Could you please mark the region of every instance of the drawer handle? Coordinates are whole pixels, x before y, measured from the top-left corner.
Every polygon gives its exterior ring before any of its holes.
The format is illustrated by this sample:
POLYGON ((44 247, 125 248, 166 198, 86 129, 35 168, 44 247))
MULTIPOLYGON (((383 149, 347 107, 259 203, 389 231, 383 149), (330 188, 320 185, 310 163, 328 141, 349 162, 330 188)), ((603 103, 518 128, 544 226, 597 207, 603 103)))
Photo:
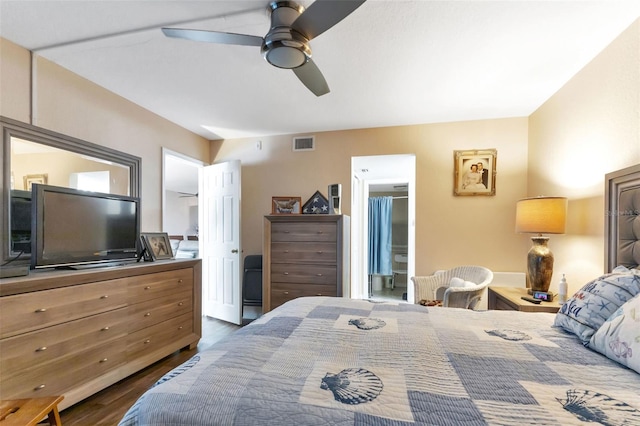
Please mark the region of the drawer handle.
POLYGON ((323 251, 317 251, 317 254, 323 254, 323 251))
POLYGON ((180 279, 179 278, 178 283, 182 283, 183 281, 184 280, 180 279))
POLYGON ((152 340, 148 339, 144 341, 144 344, 147 344, 151 342, 151 341, 152 340))
POLYGON ((318 273, 317 275, 318 277, 322 277, 324 275, 322 273, 318 273))
POLYGON ((318 293, 318 294, 315 295, 317 296, 322 296, 322 293, 318 293))
POLYGON ((179 326, 178 329, 178 330, 182 330, 183 328, 183 326, 179 326))
POLYGON ((101 299, 106 299, 110 296, 106 295, 104 295, 99 298, 101 299))
POLYGON ((41 309, 37 309, 36 308, 35 313, 42 313, 47 311, 47 309, 45 308, 39 308, 41 309))
POLYGON ((47 347, 45 346, 38 348, 34 351, 38 352, 42 352, 47 350, 47 347))
POLYGON ((323 234, 323 231, 317 231, 318 234, 323 234))
POLYGON ((101 359, 99 362, 102 363, 107 362, 108 359, 106 358, 101 359))
POLYGON ((37 391, 45 388, 46 386, 45 384, 41 384, 33 389, 35 390, 33 391, 37 391))
POLYGON ((289 275, 289 272, 285 272, 282 274, 286 275, 289 275))
POLYGON ((284 253, 289 253, 289 250, 284 250, 284 253))
POLYGON ((150 314, 152 313, 148 312, 144 314, 144 317, 149 317, 152 315, 150 314))
POLYGON ((111 328, 108 326, 106 326, 102 328, 101 331, 107 331, 111 328))
POLYGON ((183 302, 179 302, 178 305, 179 306, 184 306, 184 303, 183 302))
POLYGON ((285 290, 284 295, 288 295, 289 293, 290 292, 286 291, 285 290))
POLYGON ((289 230, 285 230, 284 233, 287 234, 291 232, 289 230))
POLYGON ((148 290, 151 289, 151 286, 146 286, 145 285, 144 290, 148 290))

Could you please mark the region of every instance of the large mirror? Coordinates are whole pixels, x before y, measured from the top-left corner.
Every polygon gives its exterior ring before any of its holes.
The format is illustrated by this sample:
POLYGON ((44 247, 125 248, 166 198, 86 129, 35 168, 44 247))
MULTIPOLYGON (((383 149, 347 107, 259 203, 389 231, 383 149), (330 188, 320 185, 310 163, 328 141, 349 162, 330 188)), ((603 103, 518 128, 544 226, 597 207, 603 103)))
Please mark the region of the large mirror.
POLYGON ((140 193, 140 184, 141 162, 140 158, 105 147, 6 118, 0 116, 0 127, 2 131, 3 147, 0 159, 3 165, 2 184, 3 207, 0 212, 0 220, 3 229, 2 246, 1 252, 3 263, 13 259, 19 263, 30 258, 30 203, 31 187, 33 183, 41 183, 72 188, 139 197, 140 193))

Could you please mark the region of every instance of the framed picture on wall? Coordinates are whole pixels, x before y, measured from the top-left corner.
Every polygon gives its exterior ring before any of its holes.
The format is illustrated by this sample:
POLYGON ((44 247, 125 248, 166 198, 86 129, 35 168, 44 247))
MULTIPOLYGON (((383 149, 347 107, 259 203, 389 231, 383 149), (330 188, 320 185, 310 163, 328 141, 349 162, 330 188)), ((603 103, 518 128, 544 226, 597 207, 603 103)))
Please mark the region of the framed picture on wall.
POLYGON ((291 197, 277 196, 272 198, 272 214, 301 214, 301 197, 291 197))
POLYGON ((24 186, 25 190, 31 190, 32 188, 32 184, 36 183, 37 184, 47 184, 48 180, 48 174, 33 174, 31 175, 25 175, 23 179, 24 186))
MULTIPOLYGON (((161 232, 156 233, 141 233, 141 238, 146 249, 152 260, 169 259, 173 259, 173 253, 168 234, 161 232)), ((147 260, 146 256, 144 260, 147 260)))
POLYGON ((459 196, 473 196, 480 195, 493 196, 496 192, 496 169, 497 149, 484 149, 480 150, 454 150, 454 195, 459 196))

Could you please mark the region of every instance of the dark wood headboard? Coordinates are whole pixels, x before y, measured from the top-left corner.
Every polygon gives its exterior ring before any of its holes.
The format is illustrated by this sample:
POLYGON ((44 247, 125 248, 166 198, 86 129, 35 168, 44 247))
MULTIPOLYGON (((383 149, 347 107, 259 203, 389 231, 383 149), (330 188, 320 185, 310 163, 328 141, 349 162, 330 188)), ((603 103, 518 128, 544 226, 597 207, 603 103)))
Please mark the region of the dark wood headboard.
POLYGON ((605 268, 606 272, 611 272, 616 266, 621 265, 631 268, 637 268, 640 263, 640 164, 607 174, 605 178, 605 268))

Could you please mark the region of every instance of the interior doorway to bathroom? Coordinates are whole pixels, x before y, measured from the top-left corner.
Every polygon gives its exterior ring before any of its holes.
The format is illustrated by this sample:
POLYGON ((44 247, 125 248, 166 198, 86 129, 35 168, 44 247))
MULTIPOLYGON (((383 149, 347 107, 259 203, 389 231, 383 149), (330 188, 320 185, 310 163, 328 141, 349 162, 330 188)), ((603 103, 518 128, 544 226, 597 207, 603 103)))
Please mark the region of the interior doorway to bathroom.
MULTIPOLYGON (((368 278, 369 294, 371 298, 383 300, 407 300, 408 275, 407 271, 408 257, 408 184, 404 182, 387 184, 373 184, 369 186, 369 199, 384 197, 390 198, 391 208, 391 222, 385 232, 390 232, 390 246, 389 250, 390 270, 384 273, 372 274, 369 269, 368 278)), ((368 250, 368 258, 372 257, 371 246, 368 250)))
POLYGON ((415 271, 415 155, 411 154, 395 155, 352 157, 351 244, 352 248, 351 267, 351 298, 391 299, 400 301, 404 300, 413 301, 413 288, 408 284, 415 271), (393 214, 391 234, 391 248, 392 270, 390 274, 382 275, 369 275, 369 198, 385 195, 393 198, 393 214))

